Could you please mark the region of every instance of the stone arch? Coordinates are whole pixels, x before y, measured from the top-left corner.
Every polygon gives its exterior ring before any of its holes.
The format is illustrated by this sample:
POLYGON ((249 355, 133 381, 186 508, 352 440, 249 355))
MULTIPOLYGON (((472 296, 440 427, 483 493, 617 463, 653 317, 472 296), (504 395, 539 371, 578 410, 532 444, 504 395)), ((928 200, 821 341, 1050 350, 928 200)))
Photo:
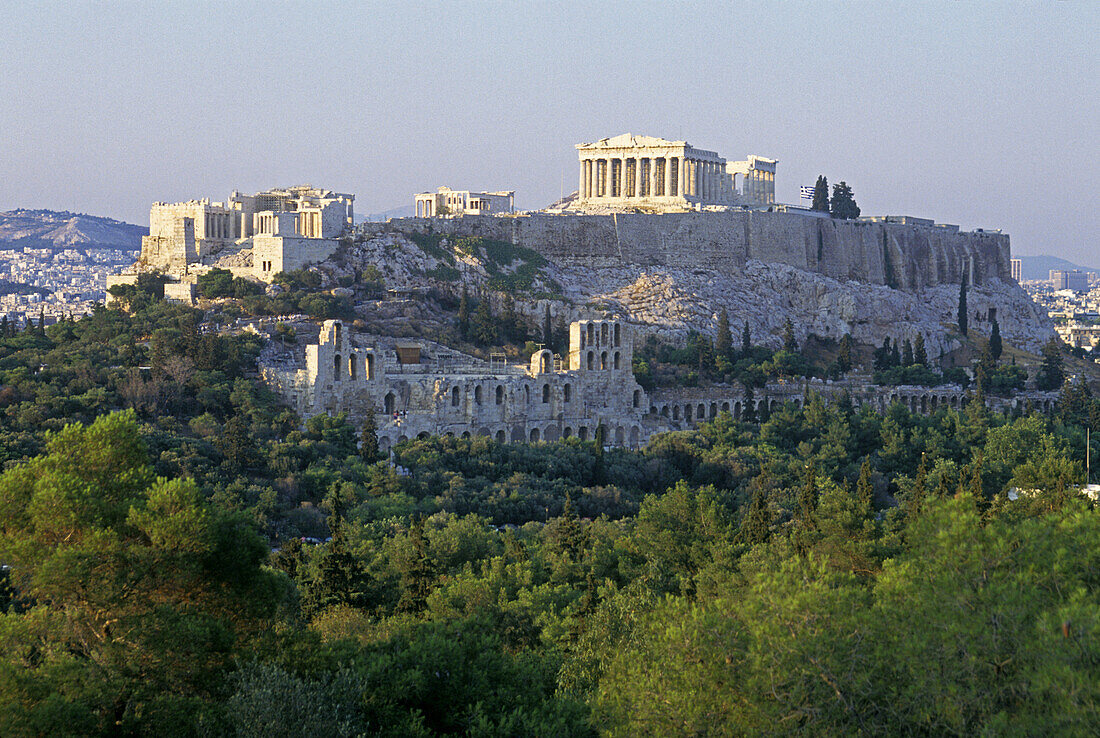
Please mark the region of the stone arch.
POLYGON ((342 378, 343 368, 341 355, 337 353, 334 355, 333 366, 333 380, 339 382, 342 378))
POLYGON ((793 402, 795 409, 801 409, 802 405, 802 401, 801 398, 795 397, 797 398, 794 398, 793 402))
POLYGON ((469 431, 464 431, 461 436, 462 439, 466 439, 467 440, 471 438, 471 435, 469 431))
POLYGON ((922 414, 926 414, 928 411, 928 395, 922 395, 920 402, 920 410, 922 414))
POLYGON ((451 391, 451 407, 457 407, 460 405, 461 397, 460 389, 458 386, 454 386, 451 391))
POLYGON ((624 428, 620 426, 616 428, 614 436, 616 445, 621 446, 625 444, 625 433, 624 428))
POLYGON ((696 412, 696 418, 699 422, 706 418, 706 407, 704 403, 699 403, 696 412))
POLYGON ((501 385, 497 385, 495 392, 495 401, 497 405, 502 405, 504 400, 504 387, 501 385))
POLYGON ((334 325, 334 343, 338 349, 341 345, 342 337, 342 325, 339 321, 335 321, 333 325, 334 325))
POLYGON ((561 435, 557 426, 549 426, 544 429, 543 437, 546 442, 556 442, 561 436, 561 435))
POLYGON ((422 431, 417 435, 417 439, 420 440, 425 440, 429 438, 430 434, 426 431, 422 431))
POLYGON ((563 388, 563 401, 567 403, 572 401, 572 387, 570 383, 566 383, 563 388))
POLYGON ((480 427, 477 432, 477 436, 482 437, 487 437, 491 435, 490 431, 488 427, 480 427))
POLYGON ((504 430, 498 430, 495 436, 496 442, 502 444, 506 442, 506 434, 504 430))
POLYGON ((613 355, 613 370, 621 370, 621 357, 619 351, 615 351, 613 355))
POLYGON ((688 404, 684 406, 683 413, 684 420, 687 422, 691 422, 693 418, 693 410, 692 405, 688 404))
POLYGON ((733 415, 735 418, 740 419, 742 413, 741 410, 741 401, 735 401, 733 405, 733 415))
POLYGON ((388 415, 395 413, 395 396, 393 392, 390 392, 385 395, 384 402, 384 412, 388 415))
POLYGON ((616 322, 614 325, 614 347, 621 347, 621 331, 620 324, 616 322))
POLYGON ((568 438, 572 436, 572 431, 571 427, 567 426, 562 429, 562 438, 564 439, 568 438))
POLYGON ((476 405, 482 405, 482 387, 479 385, 475 385, 474 390, 474 401, 476 405))
POLYGON ((609 343, 608 326, 606 322, 601 322, 600 327, 600 342, 601 346, 607 346, 609 343))
POLYGON ((595 341, 595 327, 593 323, 588 323, 586 327, 587 337, 587 344, 592 345, 595 341))
POLYGON ((397 443, 399 444, 405 442, 409 440, 407 436, 402 434, 398 436, 397 443))
POLYGON ((587 351, 587 358, 586 367, 589 371, 594 369, 594 351, 587 351))
POLYGON ((374 355, 369 353, 366 356, 365 367, 366 373, 365 380, 374 380, 375 376, 374 355))
POLYGON ((577 437, 582 441, 586 441, 588 438, 588 430, 586 426, 579 426, 577 433, 577 437))
POLYGON ((354 353, 349 356, 348 365, 348 373, 350 381, 357 381, 357 363, 358 357, 354 353))
POLYGON ((609 368, 608 363, 608 355, 606 351, 603 351, 600 356, 600 370, 606 370, 609 368))
POLYGON ((632 402, 632 406, 639 409, 641 401, 641 391, 637 389, 633 391, 632 402))
POLYGON ((638 426, 633 426, 630 432, 630 445, 633 447, 637 447, 640 442, 640 430, 638 426))
POLYGON ((551 373, 553 370, 553 356, 551 351, 545 349, 539 352, 539 368, 541 373, 551 373))
POLYGON ((524 385, 524 392, 525 404, 528 405, 530 404, 530 385, 524 385))
POLYGON ((538 428, 533 428, 530 432, 530 442, 533 443, 539 442, 540 438, 540 432, 538 428))
POLYGON ((379 450, 384 453, 388 453, 390 449, 391 445, 391 441, 389 437, 382 436, 379 440, 379 450))
POLYGON ((769 412, 771 412, 775 410, 779 402, 775 399, 771 399, 770 402, 767 407, 768 407, 769 412))
POLYGON ((724 401, 721 405, 721 411, 724 412, 730 412, 730 404, 728 401, 724 401))
POLYGON ((517 426, 512 429, 510 438, 512 442, 524 442, 526 439, 522 428, 517 426))
POLYGON ((680 419, 680 411, 679 406, 672 406, 672 420, 677 421, 680 419))
POLYGON ((550 402, 550 386, 548 383, 544 383, 542 387, 542 403, 547 404, 550 402))

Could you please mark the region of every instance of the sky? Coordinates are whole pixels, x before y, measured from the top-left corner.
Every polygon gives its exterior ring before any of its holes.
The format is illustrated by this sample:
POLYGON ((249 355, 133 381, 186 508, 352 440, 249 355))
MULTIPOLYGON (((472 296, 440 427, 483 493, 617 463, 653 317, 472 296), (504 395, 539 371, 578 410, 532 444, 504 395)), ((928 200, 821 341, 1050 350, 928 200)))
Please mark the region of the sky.
POLYGON ((850 184, 864 215, 905 214, 972 228, 1000 228, 1011 235, 1014 255, 1049 254, 1100 267, 1100 221, 1093 203, 1100 191, 1100 5, 1097 1, 995 2, 501 2, 85 2, 71 2, 24 3, 0 23, 0 209, 43 208, 91 213, 147 225, 149 204, 306 183, 356 194, 356 213, 375 213, 412 204, 414 194, 443 186, 475 190, 515 189, 517 208, 541 208, 577 188, 576 144, 627 132, 686 141, 735 161, 751 153, 778 159, 777 200, 792 203, 819 174, 850 184))

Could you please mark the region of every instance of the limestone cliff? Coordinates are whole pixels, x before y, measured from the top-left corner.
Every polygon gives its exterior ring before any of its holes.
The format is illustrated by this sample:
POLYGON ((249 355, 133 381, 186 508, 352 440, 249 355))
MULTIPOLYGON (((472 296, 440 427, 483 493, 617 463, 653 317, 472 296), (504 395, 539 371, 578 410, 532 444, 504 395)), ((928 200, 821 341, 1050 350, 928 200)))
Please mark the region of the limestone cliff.
MULTIPOLYGON (((783 323, 789 318, 802 338, 809 333, 837 339, 848 331, 860 342, 878 345, 886 335, 898 339, 924 334, 930 357, 962 345, 954 332, 960 279, 967 273, 971 330, 988 333, 990 309, 994 309, 1005 341, 1034 352, 1052 335, 1052 323, 1009 276, 1009 237, 987 232, 963 233, 952 227, 842 221, 783 213, 731 211, 668 214, 626 214, 599 216, 549 215, 396 220, 368 231, 353 250, 353 258, 379 265, 391 287, 412 288, 425 285, 438 262, 402 235, 400 231, 446 233, 452 243, 463 236, 481 236, 522 245, 540 252, 549 262, 544 270, 568 299, 554 310, 566 321, 602 312, 616 313, 654 333, 672 337, 693 329, 712 334, 719 310, 725 306, 735 326, 747 320, 757 342, 777 345, 783 323)), ((476 261, 455 251, 467 279, 476 283, 489 279, 476 261)), ((532 302, 528 307, 537 318, 542 308, 532 302)))

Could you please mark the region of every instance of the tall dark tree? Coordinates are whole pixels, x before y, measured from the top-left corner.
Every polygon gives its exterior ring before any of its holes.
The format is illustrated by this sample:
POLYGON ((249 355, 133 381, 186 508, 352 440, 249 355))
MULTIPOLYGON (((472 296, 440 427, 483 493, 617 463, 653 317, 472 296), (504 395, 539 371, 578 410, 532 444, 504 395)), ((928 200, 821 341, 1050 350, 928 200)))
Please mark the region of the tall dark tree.
POLYGON ((1044 346, 1041 351, 1043 358, 1042 365, 1036 377, 1037 387, 1041 390, 1054 390, 1060 388, 1064 382, 1064 374, 1062 352, 1062 344, 1059 338, 1055 334, 1044 346))
POLYGON ((912 343, 908 337, 904 339, 901 356, 901 365, 907 367, 913 365, 914 361, 914 353, 912 343))
POLYGON ((852 354, 853 344, 853 340, 850 333, 845 333, 839 343, 839 351, 837 359, 837 366, 842 373, 850 371, 853 365, 852 354))
POLYGON ((957 312, 957 323, 959 331, 964 337, 968 335, 968 318, 967 295, 967 275, 964 270, 960 286, 960 289, 957 312))
POLYGON ((401 593, 397 607, 400 612, 415 613, 423 609, 434 582, 434 573, 428 550, 427 540, 424 531, 425 522, 423 518, 418 518, 411 526, 408 534, 409 548, 398 559, 396 563, 400 577, 401 593))
POLYGON ((829 190, 827 178, 823 175, 819 175, 815 184, 811 209, 815 211, 828 213, 830 211, 829 200, 829 190))
POLYGON ((798 345, 795 337, 793 325, 789 318, 784 322, 783 335, 783 350, 789 352, 793 353, 798 351, 798 345))
POLYGON ((378 460, 379 454, 379 444, 373 406, 367 406, 365 413, 365 419, 361 430, 359 451, 362 459, 367 463, 373 463, 378 460))
POLYGON ((915 364, 923 366, 927 365, 928 358, 923 334, 918 333, 913 346, 913 358, 915 364))
POLYGON ((747 321, 745 321, 741 337, 741 349, 742 353, 748 353, 752 346, 751 334, 749 325, 747 321))
POLYGON ((901 356, 897 340, 895 339, 892 345, 890 359, 890 363, 892 367, 897 367, 902 365, 901 356))
POLYGON ((552 323, 551 312, 549 302, 546 303, 544 313, 542 331, 542 341, 549 350, 554 350, 555 346, 552 323))
POLYGON ((874 493, 871 478, 872 469, 869 460, 865 458, 861 465, 860 473, 856 487, 856 491, 857 499, 868 515, 873 511, 874 493))
POLYGON ((741 420, 750 423, 756 422, 758 418, 755 408, 754 392, 751 383, 744 383, 744 389, 745 389, 742 402, 741 420))
POLYGON ((488 293, 483 293, 480 298, 471 323, 471 329, 474 339, 482 345, 489 345, 495 343, 497 339, 497 325, 493 317, 490 300, 488 293))
POLYGON ((989 342, 989 351, 994 361, 1000 360, 1003 350, 1003 346, 998 323, 996 318, 993 318, 989 342))
POLYGON ((747 546, 753 546, 766 541, 770 535, 771 515, 768 505, 766 493, 762 485, 754 489, 749 507, 736 536, 737 542, 747 546))
POLYGON ((730 330, 728 312, 724 306, 719 312, 715 342, 715 351, 718 356, 729 358, 732 350, 732 336, 730 330))
POLYGON ((464 282, 458 310, 458 325, 460 334, 464 340, 470 338, 470 320, 471 314, 468 287, 464 282))
POLYGON ((842 181, 838 184, 833 186, 833 191, 830 203, 830 212, 832 217, 842 219, 854 219, 859 217, 861 211, 855 201, 851 187, 842 181))

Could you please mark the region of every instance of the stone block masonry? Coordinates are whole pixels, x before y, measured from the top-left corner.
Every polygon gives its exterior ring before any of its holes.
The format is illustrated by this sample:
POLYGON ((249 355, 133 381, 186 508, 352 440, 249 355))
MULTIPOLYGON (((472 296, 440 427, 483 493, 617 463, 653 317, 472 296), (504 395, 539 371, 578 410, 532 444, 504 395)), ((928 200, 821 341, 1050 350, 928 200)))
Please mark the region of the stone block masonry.
POLYGON ((509 217, 473 216, 451 219, 408 218, 391 220, 391 225, 406 231, 439 232, 455 236, 480 236, 526 246, 561 264, 578 263, 593 267, 633 265, 644 267, 700 268, 735 274, 751 260, 783 264, 840 280, 887 286, 911 292, 942 284, 958 284, 965 273, 970 284, 981 285, 990 280, 1011 280, 1010 248, 1008 235, 981 231, 963 232, 944 226, 882 222, 844 221, 797 213, 729 210, 716 212, 630 213, 599 215, 563 215, 536 213, 509 217))

